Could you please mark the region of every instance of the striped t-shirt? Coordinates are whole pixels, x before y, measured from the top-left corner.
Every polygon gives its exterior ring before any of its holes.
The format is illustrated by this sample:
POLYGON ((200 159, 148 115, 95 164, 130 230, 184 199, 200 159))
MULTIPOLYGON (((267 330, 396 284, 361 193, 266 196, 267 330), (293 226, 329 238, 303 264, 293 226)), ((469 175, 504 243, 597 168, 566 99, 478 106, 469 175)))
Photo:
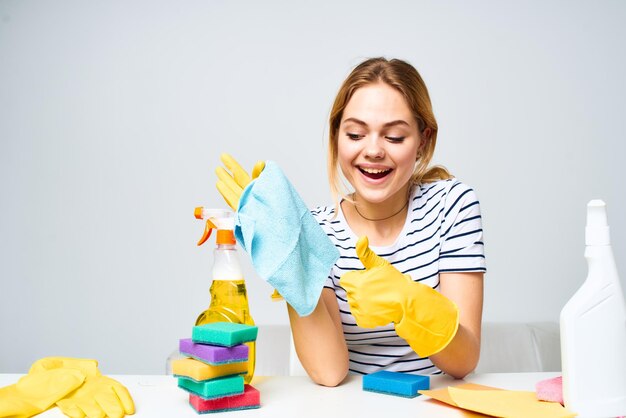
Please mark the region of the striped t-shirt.
MULTIPOLYGON (((415 186, 410 196, 407 219, 401 232, 393 245, 382 247, 369 247, 376 253, 386 259, 400 271, 411 276, 415 280, 439 290, 439 273, 452 272, 486 272, 480 205, 474 191, 454 178, 415 186)), ((338 284, 342 274, 352 270, 360 270, 364 268, 356 255, 355 246, 358 238, 349 227, 341 210, 336 217, 334 208, 329 206, 312 209, 312 214, 340 252, 340 256, 330 273, 325 286, 333 290, 337 298, 344 334, 348 348, 350 361, 349 368, 352 373, 368 374, 381 369, 420 374, 442 373, 428 358, 420 358, 410 347, 406 341, 398 336, 392 324, 371 329, 362 328, 356 325, 346 298, 346 291, 338 284)))

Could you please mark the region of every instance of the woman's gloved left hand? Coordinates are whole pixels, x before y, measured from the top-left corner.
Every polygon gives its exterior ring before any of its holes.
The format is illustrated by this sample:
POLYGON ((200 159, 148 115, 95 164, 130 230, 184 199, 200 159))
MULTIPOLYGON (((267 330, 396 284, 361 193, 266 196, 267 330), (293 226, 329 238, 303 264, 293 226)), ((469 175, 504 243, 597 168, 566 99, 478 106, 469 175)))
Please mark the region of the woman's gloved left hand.
POLYGON ((459 324, 459 314, 457 306, 453 302, 431 287, 412 280, 410 276, 402 274, 386 260, 374 253, 369 247, 368 237, 361 237, 356 243, 356 252, 366 270, 349 271, 341 277, 340 284, 346 291, 351 311, 358 325, 365 328, 372 328, 394 323, 397 334, 407 341, 413 350, 422 357, 433 355, 445 348, 455 335, 459 324))
MULTIPOLYGON (((226 202, 234 211, 238 210, 240 198, 244 188, 253 180, 259 176, 265 167, 265 161, 259 161, 254 165, 251 177, 231 155, 223 153, 220 158, 225 167, 218 167, 216 170, 218 180, 216 184, 218 190, 226 202)), ((284 300, 276 289, 271 296, 274 301, 284 300)))
POLYGON ((253 180, 258 177, 265 167, 265 161, 258 161, 253 168, 251 177, 231 155, 224 153, 219 157, 226 168, 220 166, 215 170, 218 177, 216 185, 218 190, 228 205, 235 211, 237 211, 240 198, 244 188, 253 180))

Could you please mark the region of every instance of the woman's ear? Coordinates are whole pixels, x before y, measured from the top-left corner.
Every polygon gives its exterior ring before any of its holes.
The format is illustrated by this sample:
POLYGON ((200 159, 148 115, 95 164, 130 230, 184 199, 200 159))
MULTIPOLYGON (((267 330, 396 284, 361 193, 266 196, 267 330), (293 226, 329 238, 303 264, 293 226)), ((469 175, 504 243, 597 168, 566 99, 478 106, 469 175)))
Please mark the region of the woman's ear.
POLYGON ((426 145, 430 140, 431 135, 432 131, 431 128, 425 128, 420 134, 420 146, 419 144, 416 160, 420 158, 421 158, 424 149, 425 149, 426 145))

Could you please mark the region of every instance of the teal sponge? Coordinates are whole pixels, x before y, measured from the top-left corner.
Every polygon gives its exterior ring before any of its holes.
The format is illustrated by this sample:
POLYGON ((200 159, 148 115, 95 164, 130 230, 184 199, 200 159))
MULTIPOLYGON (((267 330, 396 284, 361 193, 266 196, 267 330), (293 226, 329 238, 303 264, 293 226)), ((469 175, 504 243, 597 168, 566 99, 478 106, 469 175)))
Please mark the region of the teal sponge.
POLYGON ((382 393, 411 398, 418 396, 418 390, 428 390, 430 387, 430 381, 428 376, 416 375, 387 371, 383 370, 364 376, 362 382, 363 386, 363 390, 382 393))
POLYGON ((215 322, 193 327, 192 340, 195 343, 206 344, 230 347, 247 342, 256 341, 258 330, 257 326, 225 322, 215 322))
POLYGON ((238 375, 199 382, 190 378, 182 377, 178 377, 178 385, 180 388, 185 390, 204 399, 214 399, 229 396, 244 394, 244 381, 243 377, 238 375))

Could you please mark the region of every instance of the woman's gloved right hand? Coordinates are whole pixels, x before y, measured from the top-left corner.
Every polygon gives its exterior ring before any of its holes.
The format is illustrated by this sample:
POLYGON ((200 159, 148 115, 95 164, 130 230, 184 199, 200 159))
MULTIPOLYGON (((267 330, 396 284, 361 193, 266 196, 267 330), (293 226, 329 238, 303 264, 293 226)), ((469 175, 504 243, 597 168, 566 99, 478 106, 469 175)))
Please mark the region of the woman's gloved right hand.
POLYGON ((397 334, 408 342, 412 349, 423 358, 433 355, 445 348, 456 334, 459 323, 459 311, 455 303, 429 286, 412 280, 410 276, 403 274, 386 260, 376 254, 370 249, 367 237, 361 237, 356 244, 356 254, 366 269, 347 272, 340 279, 340 285, 345 289, 352 314, 360 327, 371 328, 393 323, 397 334))
POLYGON ((216 170, 218 180, 216 184, 218 190, 228 205, 235 211, 237 211, 240 198, 244 188, 253 180, 258 177, 265 167, 265 161, 258 161, 253 168, 251 177, 231 155, 224 153, 219 157, 226 168, 220 166, 216 170))

